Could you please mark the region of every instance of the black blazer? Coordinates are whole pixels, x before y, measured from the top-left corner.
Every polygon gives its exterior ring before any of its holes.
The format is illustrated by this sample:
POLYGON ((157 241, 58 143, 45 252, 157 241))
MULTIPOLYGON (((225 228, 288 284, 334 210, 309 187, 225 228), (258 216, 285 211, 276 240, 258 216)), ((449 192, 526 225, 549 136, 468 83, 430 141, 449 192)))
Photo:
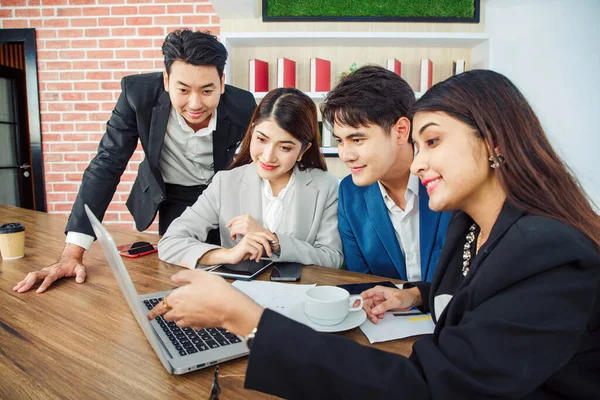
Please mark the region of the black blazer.
MULTIPOLYGON (((528 215, 506 203, 488 239, 472 263, 471 270, 437 321, 435 332, 418 340, 414 345, 411 359, 360 345, 343 337, 314 331, 267 309, 260 322, 250 356, 245 385, 249 388, 288 398, 333 399, 338 398, 374 399, 490 399, 507 398, 530 399, 597 399, 600 391, 600 251, 580 232, 566 224, 550 218, 528 215)), ((461 253, 467 231, 473 221, 461 211, 454 216, 448 229, 446 242, 431 287, 432 301, 445 275, 461 273, 459 265, 456 271, 447 268, 454 252, 461 253)))
MULTIPOLYGON (((84 210, 84 204, 88 205, 98 218, 102 219, 115 192, 121 176, 140 140, 145 156, 139 167, 138 174, 127 201, 127 206, 133 216, 138 230, 143 231, 151 224, 155 217, 160 204, 165 198, 165 185, 158 167, 171 107, 169 95, 164 89, 162 72, 125 76, 121 82, 122 91, 107 126, 106 132, 99 143, 98 152, 84 173, 80 188, 65 230, 83 233, 95 236, 84 210)), ((244 135, 256 104, 254 97, 250 92, 226 85, 217 109, 217 123, 213 143, 214 172, 224 169, 232 160, 236 148, 244 135)))

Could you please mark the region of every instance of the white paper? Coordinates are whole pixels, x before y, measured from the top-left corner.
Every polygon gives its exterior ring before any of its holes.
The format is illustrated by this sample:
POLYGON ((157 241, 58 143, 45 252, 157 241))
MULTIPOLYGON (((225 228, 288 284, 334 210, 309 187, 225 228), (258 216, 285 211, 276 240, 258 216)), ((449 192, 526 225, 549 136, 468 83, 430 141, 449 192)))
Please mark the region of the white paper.
POLYGON ((418 335, 433 333, 435 326, 430 314, 426 314, 403 316, 394 316, 391 312, 387 312, 383 319, 379 320, 377 324, 372 323, 368 318, 360 327, 360 328, 368 339, 371 344, 378 342, 393 340, 418 335))
POLYGON ((299 303, 304 302, 306 291, 315 286, 317 284, 305 285, 285 283, 261 281, 243 281, 237 280, 232 285, 250 297, 257 303, 263 307, 271 309, 284 315, 288 316, 293 306, 299 303))

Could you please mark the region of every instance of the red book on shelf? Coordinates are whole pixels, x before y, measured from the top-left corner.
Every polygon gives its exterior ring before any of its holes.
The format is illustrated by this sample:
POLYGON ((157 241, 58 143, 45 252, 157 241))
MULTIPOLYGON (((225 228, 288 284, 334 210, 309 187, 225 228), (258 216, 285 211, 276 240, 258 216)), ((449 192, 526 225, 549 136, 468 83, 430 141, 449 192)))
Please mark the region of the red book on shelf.
POLYGON ((428 59, 421 59, 421 71, 420 88, 420 92, 424 92, 431 88, 433 80, 433 70, 432 61, 428 59))
POLYGON ((330 61, 318 58, 315 58, 310 60, 310 92, 329 92, 331 89, 331 65, 330 61))
POLYGON ((387 62, 387 69, 395 73, 399 76, 401 76, 401 62, 398 60, 394 58, 395 59, 388 59, 387 62))
POLYGON ((285 58, 278 58, 277 63, 277 87, 289 87, 296 88, 296 65, 295 61, 285 58))
POLYGON ((269 79, 268 74, 268 63, 257 59, 250 59, 249 62, 249 91, 254 92, 268 92, 268 83, 269 79))

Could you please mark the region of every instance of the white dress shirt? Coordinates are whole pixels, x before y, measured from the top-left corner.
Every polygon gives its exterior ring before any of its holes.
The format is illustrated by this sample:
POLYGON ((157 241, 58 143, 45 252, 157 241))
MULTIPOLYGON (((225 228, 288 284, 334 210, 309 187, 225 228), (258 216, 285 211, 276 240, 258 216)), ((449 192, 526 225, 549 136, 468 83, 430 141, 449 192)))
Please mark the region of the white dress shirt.
POLYGON ((293 235, 295 229, 294 222, 296 219, 295 211, 296 213, 295 178, 295 170, 294 170, 285 188, 276 196, 274 196, 269 181, 264 179, 261 181, 262 189, 262 212, 264 227, 272 232, 290 235, 293 235))
MULTIPOLYGON (((168 122, 159 162, 159 168, 165 183, 176 184, 186 186, 204 185, 210 183, 214 174, 213 143, 213 133, 216 129, 217 119, 217 109, 211 116, 207 127, 194 132, 187 124, 185 120, 172 106, 168 122)), ((94 237, 83 233, 75 232, 67 232, 66 242, 77 245, 88 251, 93 243, 94 237)))
POLYGON ((217 117, 216 109, 210 118, 208 126, 195 131, 188 126, 184 118, 172 107, 160 156, 159 169, 165 183, 187 186, 206 185, 211 181, 214 174, 213 143, 213 133, 216 129, 217 117))
POLYGON ((396 235, 397 240, 404 255, 407 274, 407 281, 421 281, 420 249, 419 230, 419 203, 418 199, 419 183, 418 177, 411 174, 408 182, 407 189, 405 193, 406 205, 404 210, 397 206, 387 192, 384 186, 379 181, 378 184, 396 235))

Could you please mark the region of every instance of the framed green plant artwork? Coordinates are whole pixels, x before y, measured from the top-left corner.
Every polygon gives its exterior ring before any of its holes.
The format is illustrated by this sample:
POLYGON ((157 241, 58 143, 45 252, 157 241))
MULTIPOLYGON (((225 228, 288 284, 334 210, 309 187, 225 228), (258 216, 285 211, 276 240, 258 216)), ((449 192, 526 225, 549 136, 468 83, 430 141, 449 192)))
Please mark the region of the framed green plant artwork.
POLYGON ((353 21, 362 22, 366 21, 381 22, 449 22, 454 23, 461 22, 480 23, 480 0, 263 0, 263 21, 267 22, 286 21, 335 21, 344 22, 353 21))

